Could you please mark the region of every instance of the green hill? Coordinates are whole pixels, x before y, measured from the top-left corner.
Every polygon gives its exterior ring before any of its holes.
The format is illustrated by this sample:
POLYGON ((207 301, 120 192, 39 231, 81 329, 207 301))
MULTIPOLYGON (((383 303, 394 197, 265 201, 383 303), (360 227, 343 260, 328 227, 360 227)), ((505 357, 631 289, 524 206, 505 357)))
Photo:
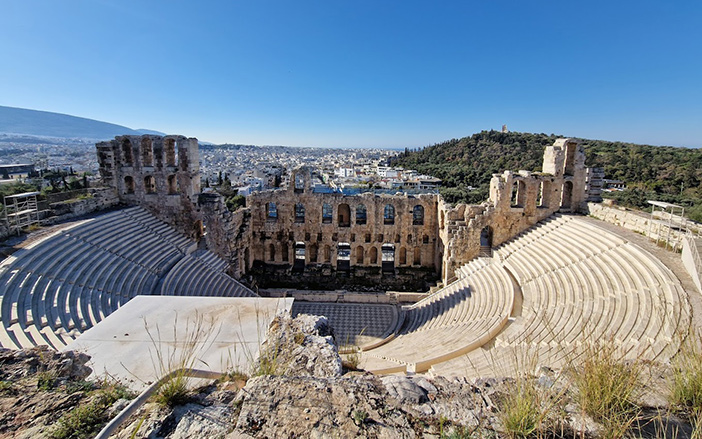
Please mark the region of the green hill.
MULTIPOLYGON (((513 132, 483 131, 468 137, 453 139, 415 151, 407 150, 393 161, 392 165, 416 169, 421 172, 440 178, 445 182, 440 194, 449 202, 477 203, 487 199, 491 175, 507 170, 541 170, 543 147, 552 144, 555 139, 563 136, 513 132), (476 188, 469 191, 469 186, 476 188)), ((627 183, 629 190, 605 195, 617 199, 621 204, 642 209, 647 207, 646 199, 654 199, 682 204, 689 207, 691 218, 702 221, 702 150, 686 148, 655 146, 597 140, 582 139, 587 156, 587 165, 604 168, 606 178, 622 180, 627 183)))

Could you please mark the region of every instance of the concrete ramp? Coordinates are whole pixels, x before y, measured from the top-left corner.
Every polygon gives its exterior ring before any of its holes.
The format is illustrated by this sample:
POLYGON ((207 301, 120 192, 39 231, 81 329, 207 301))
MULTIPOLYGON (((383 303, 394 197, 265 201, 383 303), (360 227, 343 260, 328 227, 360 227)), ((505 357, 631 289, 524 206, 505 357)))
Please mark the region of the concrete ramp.
POLYGON ((95 326, 84 333, 64 349, 84 352, 92 357, 89 365, 93 370, 93 377, 112 376, 135 390, 141 390, 167 372, 169 367, 175 368, 184 366, 215 371, 239 370, 247 372, 253 361, 257 356, 260 344, 265 340, 266 331, 272 319, 279 313, 290 313, 294 298, 242 298, 137 296, 95 326))

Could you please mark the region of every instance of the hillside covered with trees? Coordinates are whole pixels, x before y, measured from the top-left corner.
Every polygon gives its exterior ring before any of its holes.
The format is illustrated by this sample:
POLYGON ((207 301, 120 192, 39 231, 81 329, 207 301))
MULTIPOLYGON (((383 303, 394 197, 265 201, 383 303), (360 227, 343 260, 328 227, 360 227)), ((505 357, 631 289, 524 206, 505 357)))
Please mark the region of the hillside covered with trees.
MULTIPOLYGON (((513 132, 483 131, 468 137, 453 139, 415 151, 407 150, 394 159, 392 165, 415 169, 443 180, 442 195, 449 202, 479 203, 488 197, 491 174, 509 170, 541 171, 543 150, 556 139, 564 136, 513 132)), ((641 209, 647 209, 646 199, 653 199, 681 204, 687 207, 686 211, 692 219, 702 222, 702 150, 676 147, 664 147, 597 140, 582 139, 586 153, 588 166, 605 168, 605 178, 626 181, 628 191, 605 193, 605 197, 615 198, 620 204, 641 209)))

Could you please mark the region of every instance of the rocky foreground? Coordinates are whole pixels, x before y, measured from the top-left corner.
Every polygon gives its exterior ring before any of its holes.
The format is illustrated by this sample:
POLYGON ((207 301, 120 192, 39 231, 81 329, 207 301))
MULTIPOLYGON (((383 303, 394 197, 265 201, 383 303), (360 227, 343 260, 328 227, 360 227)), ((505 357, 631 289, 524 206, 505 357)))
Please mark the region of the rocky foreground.
MULTIPOLYGON (((504 417, 501 413, 504 398, 518 390, 513 379, 482 379, 473 381, 419 376, 377 376, 349 370, 348 360, 343 364, 325 317, 300 316, 295 319, 279 317, 272 323, 264 353, 247 374, 256 376, 249 378, 242 373, 233 373, 193 391, 188 402, 172 407, 154 402, 148 403, 129 419, 113 437, 124 438, 329 438, 500 437, 505 435, 504 417)), ((134 396, 109 383, 88 383, 83 380, 89 373, 87 355, 70 352, 60 354, 46 349, 36 348, 22 351, 0 350, 0 437, 91 437, 134 396), (89 411, 91 424, 75 417, 79 410, 89 411), (95 408, 94 412, 81 409, 87 406, 95 408)), ((543 367, 540 374, 531 380, 541 399, 539 403, 553 406, 540 421, 550 437, 594 437, 602 434, 602 426, 585 415, 570 398, 568 386, 555 372, 543 367)), ((648 386, 640 395, 646 402, 638 418, 655 420, 632 430, 635 437, 690 437, 691 426, 674 417, 659 414, 667 403, 654 386, 648 386), (660 424, 666 424, 668 433, 661 430, 660 424)))

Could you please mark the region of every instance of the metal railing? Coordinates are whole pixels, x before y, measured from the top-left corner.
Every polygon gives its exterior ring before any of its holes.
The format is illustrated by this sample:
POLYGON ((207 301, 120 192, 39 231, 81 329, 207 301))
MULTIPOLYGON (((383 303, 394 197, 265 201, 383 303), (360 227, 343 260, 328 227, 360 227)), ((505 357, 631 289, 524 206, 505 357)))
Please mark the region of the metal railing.
POLYGON ((139 395, 101 430, 95 437, 95 439, 106 439, 112 435, 120 426, 148 400, 150 396, 156 392, 163 384, 175 377, 180 376, 185 376, 194 378, 217 379, 225 375, 225 373, 185 368, 171 372, 152 384, 139 395))

